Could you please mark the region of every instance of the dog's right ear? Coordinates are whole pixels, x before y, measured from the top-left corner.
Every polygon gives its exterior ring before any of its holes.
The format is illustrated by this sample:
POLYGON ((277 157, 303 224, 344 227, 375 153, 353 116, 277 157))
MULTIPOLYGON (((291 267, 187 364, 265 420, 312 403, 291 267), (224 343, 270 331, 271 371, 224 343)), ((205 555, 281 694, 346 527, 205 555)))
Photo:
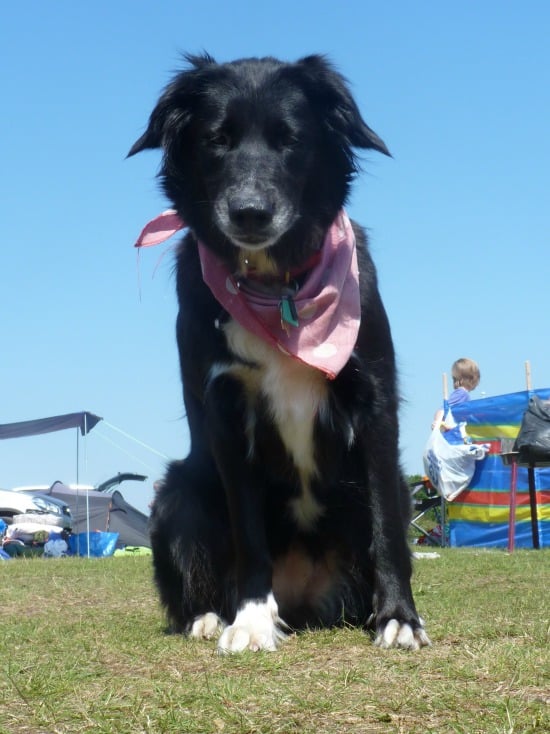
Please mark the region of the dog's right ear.
POLYGON ((176 84, 172 83, 165 90, 150 116, 147 128, 143 134, 132 146, 127 156, 130 157, 146 149, 162 148, 165 138, 165 133, 171 122, 177 115, 178 110, 181 110, 180 122, 185 114, 185 108, 183 95, 176 90, 176 84))
POLYGON ((201 85, 202 76, 201 71, 209 66, 216 65, 216 61, 207 52, 200 55, 184 54, 184 58, 190 66, 190 68, 180 72, 166 88, 150 116, 147 128, 143 135, 133 144, 127 156, 130 157, 144 150, 165 147, 170 135, 182 131, 185 126, 191 119, 193 104, 201 85))
POLYGON ((154 119, 155 115, 154 111, 150 118, 147 130, 146 130, 142 136, 135 141, 127 155, 128 158, 146 149, 152 149, 161 147, 162 141, 162 133, 163 123, 159 116, 154 119))

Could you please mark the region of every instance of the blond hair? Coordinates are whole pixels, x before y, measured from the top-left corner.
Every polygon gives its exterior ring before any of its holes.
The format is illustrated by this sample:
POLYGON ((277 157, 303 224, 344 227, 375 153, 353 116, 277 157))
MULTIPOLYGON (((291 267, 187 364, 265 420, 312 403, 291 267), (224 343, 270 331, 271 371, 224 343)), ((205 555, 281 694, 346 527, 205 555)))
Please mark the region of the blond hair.
POLYGON ((469 391, 475 389, 478 385, 480 381, 480 371, 477 363, 470 359, 466 358, 460 358, 453 363, 451 372, 454 388, 462 387, 469 391))

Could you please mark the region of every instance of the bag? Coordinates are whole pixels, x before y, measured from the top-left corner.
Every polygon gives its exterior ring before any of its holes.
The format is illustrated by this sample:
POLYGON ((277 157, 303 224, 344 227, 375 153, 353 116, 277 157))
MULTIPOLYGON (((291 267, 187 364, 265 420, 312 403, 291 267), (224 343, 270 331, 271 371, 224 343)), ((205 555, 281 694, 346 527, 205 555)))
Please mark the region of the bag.
POLYGON ((99 558, 113 555, 119 535, 119 533, 113 532, 90 532, 89 534, 85 533, 80 533, 76 535, 70 535, 68 543, 71 555, 90 556, 99 558))
POLYGON ((423 457, 424 469, 431 483, 442 497, 451 502, 455 498, 468 487, 474 473, 476 461, 484 459, 489 449, 489 445, 463 444, 452 445, 448 443, 440 429, 440 423, 436 423, 426 445, 423 457))
POLYGON ((457 423, 447 400, 445 400, 443 404, 443 410, 444 416, 442 420, 445 428, 444 437, 448 444, 461 445, 465 443, 471 443, 466 434, 466 422, 457 423))
POLYGON ((514 451, 519 451, 519 460, 527 463, 539 461, 550 462, 550 402, 540 400, 539 396, 533 395, 529 400, 529 405, 523 417, 520 429, 514 445, 514 451))
POLYGON ((44 557, 49 557, 53 558, 62 557, 66 555, 68 550, 68 545, 66 541, 62 539, 49 539, 44 546, 44 557))

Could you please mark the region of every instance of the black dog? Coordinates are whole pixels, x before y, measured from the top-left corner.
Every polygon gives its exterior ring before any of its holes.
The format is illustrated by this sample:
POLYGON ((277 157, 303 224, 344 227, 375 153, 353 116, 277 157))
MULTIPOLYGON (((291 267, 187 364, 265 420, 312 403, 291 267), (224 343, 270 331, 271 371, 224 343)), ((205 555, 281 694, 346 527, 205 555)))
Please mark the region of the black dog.
POLYGON ((131 148, 129 156, 148 148, 162 148, 161 181, 178 217, 190 228, 177 253, 178 344, 191 447, 187 459, 171 464, 153 505, 151 525, 155 578, 173 630, 208 639, 221 631, 219 650, 275 649, 285 629, 348 624, 374 629, 379 646, 417 648, 430 643, 415 609, 410 583, 411 563, 406 540, 410 497, 399 466, 396 373, 391 335, 364 232, 341 211, 357 168, 353 148, 373 149, 389 155, 384 143, 364 122, 344 80, 322 56, 310 56, 292 64, 265 57, 219 64, 206 55, 186 57, 190 67, 175 76, 152 112, 146 132, 131 148))

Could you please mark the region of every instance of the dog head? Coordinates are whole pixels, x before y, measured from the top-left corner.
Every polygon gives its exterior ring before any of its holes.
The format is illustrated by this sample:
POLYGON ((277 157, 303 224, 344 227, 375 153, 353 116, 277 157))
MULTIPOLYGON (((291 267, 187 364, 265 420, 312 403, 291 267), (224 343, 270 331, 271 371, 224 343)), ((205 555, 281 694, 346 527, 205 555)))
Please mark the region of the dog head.
POLYGON ((151 114, 146 132, 132 145, 129 157, 147 148, 162 148, 163 154, 160 175, 165 193, 198 238, 224 258, 233 260, 237 249, 251 252, 269 249, 270 257, 286 266, 299 264, 320 242, 325 231, 345 202, 351 181, 357 169, 354 148, 373 149, 389 155, 386 145, 364 122, 343 77, 321 56, 309 56, 294 63, 284 63, 272 58, 247 59, 221 64, 206 55, 185 57, 190 67, 177 74, 165 90, 151 114))

